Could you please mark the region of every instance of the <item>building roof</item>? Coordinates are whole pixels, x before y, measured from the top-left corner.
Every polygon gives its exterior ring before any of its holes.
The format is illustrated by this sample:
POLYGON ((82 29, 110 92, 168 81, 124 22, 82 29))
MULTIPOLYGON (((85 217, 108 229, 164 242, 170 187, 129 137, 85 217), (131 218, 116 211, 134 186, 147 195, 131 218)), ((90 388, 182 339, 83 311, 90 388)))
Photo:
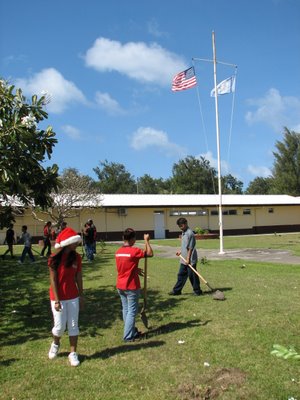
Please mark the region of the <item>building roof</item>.
MULTIPOLYGON (((103 194, 101 197, 101 205, 104 207, 163 207, 208 206, 219 206, 219 195, 211 195, 213 194, 201 195, 173 194, 108 194, 103 194)), ((287 195, 235 195, 230 194, 226 195, 222 195, 222 206, 264 206, 287 205, 300 205, 300 197, 295 197, 287 195)))
MULTIPOLYGON (((82 200, 82 202, 77 201, 73 206, 84 207, 156 207, 154 208, 163 207, 218 207, 219 203, 219 195, 207 194, 200 195, 186 194, 101 194, 90 201, 82 200)), ((253 206, 300 205, 300 197, 296 197, 287 195, 244 195, 224 194, 222 197, 222 206, 228 207, 233 206, 237 207, 240 206, 248 207, 253 206)), ((22 202, 12 196, 9 200, 0 199, 0 205, 4 206, 9 204, 18 207, 24 206, 22 202)), ((59 198, 59 195, 55 197, 59 198)))

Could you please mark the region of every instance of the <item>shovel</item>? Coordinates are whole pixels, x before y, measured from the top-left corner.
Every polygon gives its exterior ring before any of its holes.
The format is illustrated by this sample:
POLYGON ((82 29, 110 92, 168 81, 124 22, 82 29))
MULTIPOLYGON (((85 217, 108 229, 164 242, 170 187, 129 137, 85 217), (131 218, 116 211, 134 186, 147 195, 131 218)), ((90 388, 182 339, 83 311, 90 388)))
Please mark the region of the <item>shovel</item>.
POLYGON ((147 300, 147 257, 145 257, 144 262, 144 291, 143 302, 143 306, 140 314, 142 322, 143 322, 144 326, 148 329, 148 319, 146 314, 147 300))
POLYGON ((180 255, 181 260, 185 262, 189 267, 200 279, 214 294, 213 293, 213 298, 216 300, 225 300, 225 296, 223 292, 219 290, 217 290, 211 287, 210 285, 204 278, 192 265, 188 263, 182 255, 180 255))

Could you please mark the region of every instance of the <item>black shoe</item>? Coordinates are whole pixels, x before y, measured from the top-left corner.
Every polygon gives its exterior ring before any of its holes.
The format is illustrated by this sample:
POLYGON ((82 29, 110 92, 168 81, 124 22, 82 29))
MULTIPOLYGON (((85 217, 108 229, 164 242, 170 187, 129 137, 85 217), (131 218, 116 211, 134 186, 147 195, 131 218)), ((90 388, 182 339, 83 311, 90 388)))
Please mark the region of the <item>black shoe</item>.
POLYGON ((176 292, 172 291, 167 294, 174 296, 181 295, 181 292, 176 292))
POLYGON ((203 294, 202 290, 192 293, 196 296, 199 296, 203 294))
POLYGON ((143 335, 143 334, 142 332, 137 330, 137 327, 133 338, 134 340, 141 339, 143 335))
POLYGON ((133 337, 132 338, 124 339, 124 342, 132 342, 142 339, 143 335, 143 333, 136 328, 135 327, 135 332, 133 337))

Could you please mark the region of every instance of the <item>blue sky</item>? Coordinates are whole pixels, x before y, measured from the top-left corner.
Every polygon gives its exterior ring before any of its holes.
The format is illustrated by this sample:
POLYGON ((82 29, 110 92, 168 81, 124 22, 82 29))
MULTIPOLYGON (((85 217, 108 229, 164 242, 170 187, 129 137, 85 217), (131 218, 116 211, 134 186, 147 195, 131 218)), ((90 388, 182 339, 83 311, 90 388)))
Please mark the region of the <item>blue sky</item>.
MULTIPOLYGON (((46 108, 49 114, 47 125, 52 125, 59 141, 50 163, 57 163, 61 169, 75 167, 82 173, 96 178, 93 169, 103 160, 120 163, 136 178, 148 174, 155 178, 172 176, 172 165, 188 155, 205 157, 217 169, 217 154, 214 98, 209 96, 213 85, 213 63, 195 60, 195 58, 212 59, 212 31, 215 31, 217 60, 237 65, 236 93, 218 96, 222 170, 222 175, 230 173, 242 181, 245 188, 257 176, 268 176, 273 166, 275 143, 283 139, 283 126, 300 133, 300 0, 192 0, 185 2, 177 0, 130 0, 42 1, 32 0, 26 1, 1 1, 0 49, 2 77, 21 87, 26 95, 38 94, 45 90, 51 94, 51 101, 46 108), (185 91, 172 93, 171 84, 174 74, 195 65, 198 86, 185 91)), ((217 64, 218 83, 234 74, 234 67, 217 64)))

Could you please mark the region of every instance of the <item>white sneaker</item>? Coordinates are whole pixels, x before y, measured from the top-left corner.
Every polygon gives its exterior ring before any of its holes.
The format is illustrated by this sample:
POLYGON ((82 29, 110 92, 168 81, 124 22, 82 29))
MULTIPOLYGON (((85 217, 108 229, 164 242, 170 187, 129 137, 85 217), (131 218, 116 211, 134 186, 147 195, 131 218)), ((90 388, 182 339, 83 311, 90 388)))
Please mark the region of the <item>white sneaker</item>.
POLYGON ((57 356, 59 349, 60 346, 55 344, 53 341, 52 343, 48 354, 49 358, 49 359, 53 359, 57 356))
POLYGON ((68 357, 69 359, 70 364, 75 367, 79 365, 80 363, 79 359, 78 361, 78 356, 76 352, 71 352, 68 357))

